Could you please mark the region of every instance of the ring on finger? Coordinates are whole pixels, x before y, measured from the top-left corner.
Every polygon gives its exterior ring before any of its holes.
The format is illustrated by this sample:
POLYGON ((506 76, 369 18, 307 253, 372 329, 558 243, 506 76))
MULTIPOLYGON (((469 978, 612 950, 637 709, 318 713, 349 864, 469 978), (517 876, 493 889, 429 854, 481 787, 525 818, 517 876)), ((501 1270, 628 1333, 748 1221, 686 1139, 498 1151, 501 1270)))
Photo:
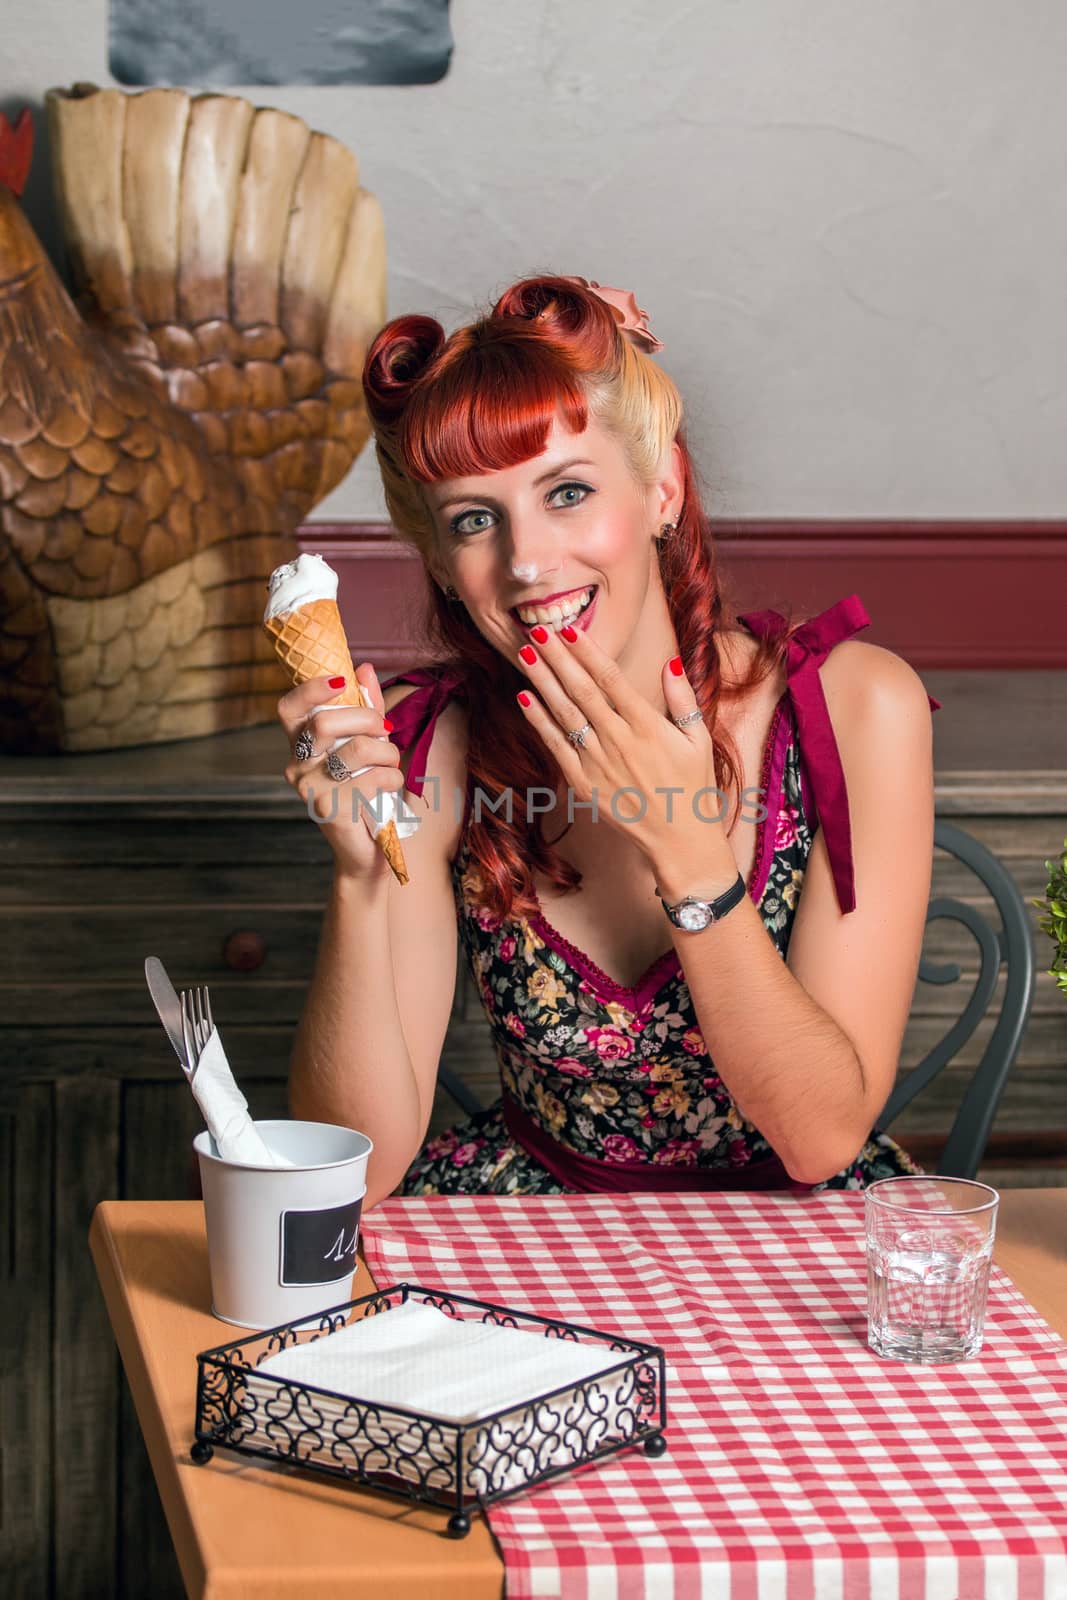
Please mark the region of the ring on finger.
POLYGON ((355 775, 352 768, 351 770, 336 751, 330 751, 326 758, 326 769, 331 778, 337 782, 345 782, 355 775))
POLYGON ((672 721, 681 728, 691 725, 703 719, 703 714, 699 707, 684 715, 672 717, 672 721))
POLYGON ((580 747, 585 748, 588 734, 593 731, 591 724, 585 723, 582 727, 568 731, 566 735, 569 741, 576 747, 580 747))
POLYGON ((303 763, 310 760, 314 754, 314 738, 310 728, 306 726, 298 736, 294 748, 295 759, 303 763))

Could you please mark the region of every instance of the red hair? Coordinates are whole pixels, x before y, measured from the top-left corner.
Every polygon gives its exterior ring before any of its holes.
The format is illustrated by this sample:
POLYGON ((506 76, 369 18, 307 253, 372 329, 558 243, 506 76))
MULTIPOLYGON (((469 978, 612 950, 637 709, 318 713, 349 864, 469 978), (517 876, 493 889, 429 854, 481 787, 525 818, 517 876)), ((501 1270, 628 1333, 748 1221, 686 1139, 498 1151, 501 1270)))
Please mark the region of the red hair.
MULTIPOLYGON (((501 470, 541 455, 558 414, 574 432, 584 431, 592 411, 622 440, 638 478, 647 478, 667 443, 677 443, 682 465, 684 502, 674 535, 660 545, 661 576, 683 663, 714 741, 716 782, 728 794, 738 783, 732 741, 716 729, 719 703, 761 682, 781 656, 786 638, 760 641, 748 673, 736 690, 723 688, 717 635, 729 616, 717 556, 681 425, 681 402, 669 376, 621 336, 611 312, 594 293, 565 278, 540 277, 517 283, 488 316, 446 337, 439 324, 426 317, 402 316, 381 329, 366 358, 364 384, 389 511, 400 537, 417 546, 427 565, 434 549, 434 529, 420 488, 424 484, 501 470)), ((536 913, 535 869, 561 892, 579 887, 582 876, 542 838, 538 820, 525 817, 525 795, 536 786, 556 790, 561 777, 553 759, 531 732, 514 699, 526 678, 484 639, 460 604, 448 601, 428 571, 422 641, 431 657, 461 668, 469 716, 468 773, 492 800, 510 787, 515 804, 512 818, 484 809, 469 831, 476 898, 487 911, 502 918, 536 913)))

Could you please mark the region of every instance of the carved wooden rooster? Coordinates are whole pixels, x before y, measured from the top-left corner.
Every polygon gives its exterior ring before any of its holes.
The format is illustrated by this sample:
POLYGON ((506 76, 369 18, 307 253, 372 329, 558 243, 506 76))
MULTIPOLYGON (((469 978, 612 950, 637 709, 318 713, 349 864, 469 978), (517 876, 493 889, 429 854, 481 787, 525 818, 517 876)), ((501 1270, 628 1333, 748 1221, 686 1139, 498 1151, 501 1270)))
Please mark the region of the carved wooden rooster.
POLYGON ((268 720, 287 683, 259 626, 268 573, 295 553, 295 530, 310 508, 343 478, 369 433, 359 379, 367 344, 384 319, 385 254, 380 208, 360 184, 354 155, 292 116, 229 96, 160 89, 139 94, 79 88, 47 95, 56 187, 81 311, 66 293, 16 200, 29 166, 30 119, 0 126, 0 744, 9 751, 88 750, 183 738, 268 720))

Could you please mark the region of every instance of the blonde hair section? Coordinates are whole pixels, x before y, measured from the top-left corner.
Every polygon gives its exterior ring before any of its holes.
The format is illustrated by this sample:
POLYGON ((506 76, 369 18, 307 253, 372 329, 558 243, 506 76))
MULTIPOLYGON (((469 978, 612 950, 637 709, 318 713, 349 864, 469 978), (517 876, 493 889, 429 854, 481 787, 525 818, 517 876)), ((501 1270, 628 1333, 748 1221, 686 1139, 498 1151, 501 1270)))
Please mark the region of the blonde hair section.
MULTIPOLYGON (((652 484, 678 434, 683 420, 683 402, 674 381, 647 355, 619 334, 615 335, 618 358, 615 367, 599 374, 579 377, 591 414, 622 445, 635 479, 645 486, 652 484)), ((424 485, 410 476, 401 455, 399 426, 380 423, 375 431, 375 450, 387 508, 398 540, 414 547, 432 572, 437 551, 436 529, 424 493, 424 485)), ((470 340, 480 323, 456 330, 441 353, 445 360, 457 342, 470 340)))
POLYGON ((623 445, 636 479, 645 486, 652 483, 676 438, 683 420, 683 406, 680 394, 672 379, 646 354, 620 335, 616 337, 621 356, 616 372, 586 386, 591 412, 623 445))

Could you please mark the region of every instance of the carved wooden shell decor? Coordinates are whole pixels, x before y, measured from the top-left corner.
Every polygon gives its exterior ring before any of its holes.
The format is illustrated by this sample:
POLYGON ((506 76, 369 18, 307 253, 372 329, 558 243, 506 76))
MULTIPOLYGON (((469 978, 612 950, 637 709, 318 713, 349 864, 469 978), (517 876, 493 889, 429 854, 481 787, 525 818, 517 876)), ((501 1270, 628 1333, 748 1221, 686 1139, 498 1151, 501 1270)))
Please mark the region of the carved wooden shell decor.
POLYGON ((25 112, 14 130, 0 118, 0 747, 10 752, 83 751, 182 739, 271 720, 287 682, 260 624, 269 572, 296 553, 295 531, 310 509, 344 477, 369 433, 359 380, 367 344, 385 318, 385 247, 380 207, 360 184, 356 157, 294 116, 231 96, 158 89, 137 93, 80 86, 46 96, 55 178, 78 304, 65 291, 19 205, 32 134, 25 112))

